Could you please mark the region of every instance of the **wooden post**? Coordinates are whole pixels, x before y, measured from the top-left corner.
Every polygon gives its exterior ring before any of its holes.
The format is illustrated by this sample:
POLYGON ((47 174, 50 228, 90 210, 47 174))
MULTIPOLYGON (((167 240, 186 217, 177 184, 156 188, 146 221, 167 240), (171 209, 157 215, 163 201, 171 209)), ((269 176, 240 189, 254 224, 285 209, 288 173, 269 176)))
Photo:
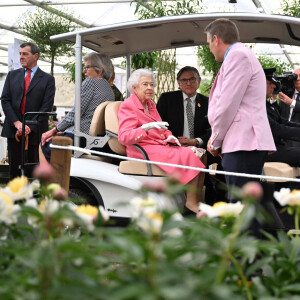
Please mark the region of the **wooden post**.
MULTIPOLYGON (((55 173, 53 182, 60 184, 66 191, 68 195, 69 190, 70 178, 70 167, 72 152, 71 150, 67 150, 51 148, 51 158, 50 162, 54 169, 55 173)), ((71 138, 67 137, 60 137, 58 136, 53 138, 53 145, 57 145, 64 146, 73 145, 73 141, 71 138)))

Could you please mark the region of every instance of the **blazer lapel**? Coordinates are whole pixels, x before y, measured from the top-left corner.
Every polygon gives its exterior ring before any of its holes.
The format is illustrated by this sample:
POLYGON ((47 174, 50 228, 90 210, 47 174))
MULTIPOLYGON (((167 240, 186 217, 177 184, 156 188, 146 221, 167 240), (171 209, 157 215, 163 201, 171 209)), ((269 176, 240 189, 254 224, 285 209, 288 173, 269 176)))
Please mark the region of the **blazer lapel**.
MULTIPOLYGON (((202 102, 201 96, 197 93, 197 95, 195 101, 195 108, 194 125, 194 132, 196 133, 198 128, 200 127, 201 120, 204 120, 205 116, 205 103, 202 102)), ((207 119, 207 116, 206 117, 207 119)))
POLYGON ((177 113, 178 115, 179 128, 182 128, 181 136, 183 134, 184 122, 184 100, 182 91, 180 91, 180 93, 178 97, 176 98, 177 102, 177 106, 174 111, 174 113, 177 113))
MULTIPOLYGON (((144 107, 143 106, 141 102, 135 94, 132 94, 131 97, 133 97, 133 100, 137 108, 143 112, 147 117, 152 119, 153 121, 157 121, 155 117, 148 113, 144 107)), ((154 109, 154 105, 152 101, 148 101, 149 105, 148 107, 150 112, 150 114, 153 109, 154 109)))
POLYGON ((24 84, 25 76, 25 72, 23 68, 20 68, 18 71, 18 72, 14 78, 15 82, 17 82, 18 86, 23 90, 24 90, 24 84))

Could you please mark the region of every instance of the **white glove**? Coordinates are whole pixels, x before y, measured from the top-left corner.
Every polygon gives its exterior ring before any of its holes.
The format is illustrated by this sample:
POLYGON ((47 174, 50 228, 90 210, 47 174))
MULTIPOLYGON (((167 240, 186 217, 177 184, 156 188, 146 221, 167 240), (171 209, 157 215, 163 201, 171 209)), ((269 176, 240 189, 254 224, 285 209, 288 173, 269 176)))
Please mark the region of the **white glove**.
POLYGON ((179 141, 175 136, 171 135, 170 134, 167 138, 167 139, 164 140, 164 142, 176 144, 179 146, 181 146, 181 145, 179 141))
POLYGON ((168 122, 152 122, 144 124, 141 126, 147 133, 148 131, 149 130, 154 128, 159 129, 167 129, 168 125, 169 126, 168 122))

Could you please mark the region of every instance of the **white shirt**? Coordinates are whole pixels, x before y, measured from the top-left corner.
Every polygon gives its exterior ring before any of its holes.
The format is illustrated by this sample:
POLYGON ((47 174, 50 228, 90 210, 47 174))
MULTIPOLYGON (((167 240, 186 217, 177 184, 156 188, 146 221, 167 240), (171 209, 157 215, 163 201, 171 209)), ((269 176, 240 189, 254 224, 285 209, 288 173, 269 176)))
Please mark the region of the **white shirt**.
POLYGON ((299 92, 295 89, 293 96, 292 100, 293 98, 293 100, 291 104, 290 105, 290 112, 288 120, 290 121, 293 113, 293 111, 296 105, 296 99, 299 92))

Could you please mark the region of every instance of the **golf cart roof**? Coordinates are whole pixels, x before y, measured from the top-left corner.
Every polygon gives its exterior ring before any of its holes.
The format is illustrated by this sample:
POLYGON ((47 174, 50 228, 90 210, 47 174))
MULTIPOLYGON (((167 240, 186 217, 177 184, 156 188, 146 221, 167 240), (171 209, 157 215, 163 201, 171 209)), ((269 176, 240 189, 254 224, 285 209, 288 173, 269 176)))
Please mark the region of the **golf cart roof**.
POLYGON ((60 41, 67 40, 75 43, 77 35, 81 36, 81 41, 82 45, 95 51, 106 54, 112 57, 126 56, 126 55, 164 49, 176 48, 206 44, 206 36, 203 29, 212 21, 218 18, 228 18, 234 21, 239 29, 241 42, 250 43, 261 43, 295 45, 300 47, 300 18, 277 15, 272 15, 248 13, 204 13, 179 16, 172 16, 113 24, 105 26, 91 28, 75 32, 70 32, 50 37, 52 41, 60 41))

